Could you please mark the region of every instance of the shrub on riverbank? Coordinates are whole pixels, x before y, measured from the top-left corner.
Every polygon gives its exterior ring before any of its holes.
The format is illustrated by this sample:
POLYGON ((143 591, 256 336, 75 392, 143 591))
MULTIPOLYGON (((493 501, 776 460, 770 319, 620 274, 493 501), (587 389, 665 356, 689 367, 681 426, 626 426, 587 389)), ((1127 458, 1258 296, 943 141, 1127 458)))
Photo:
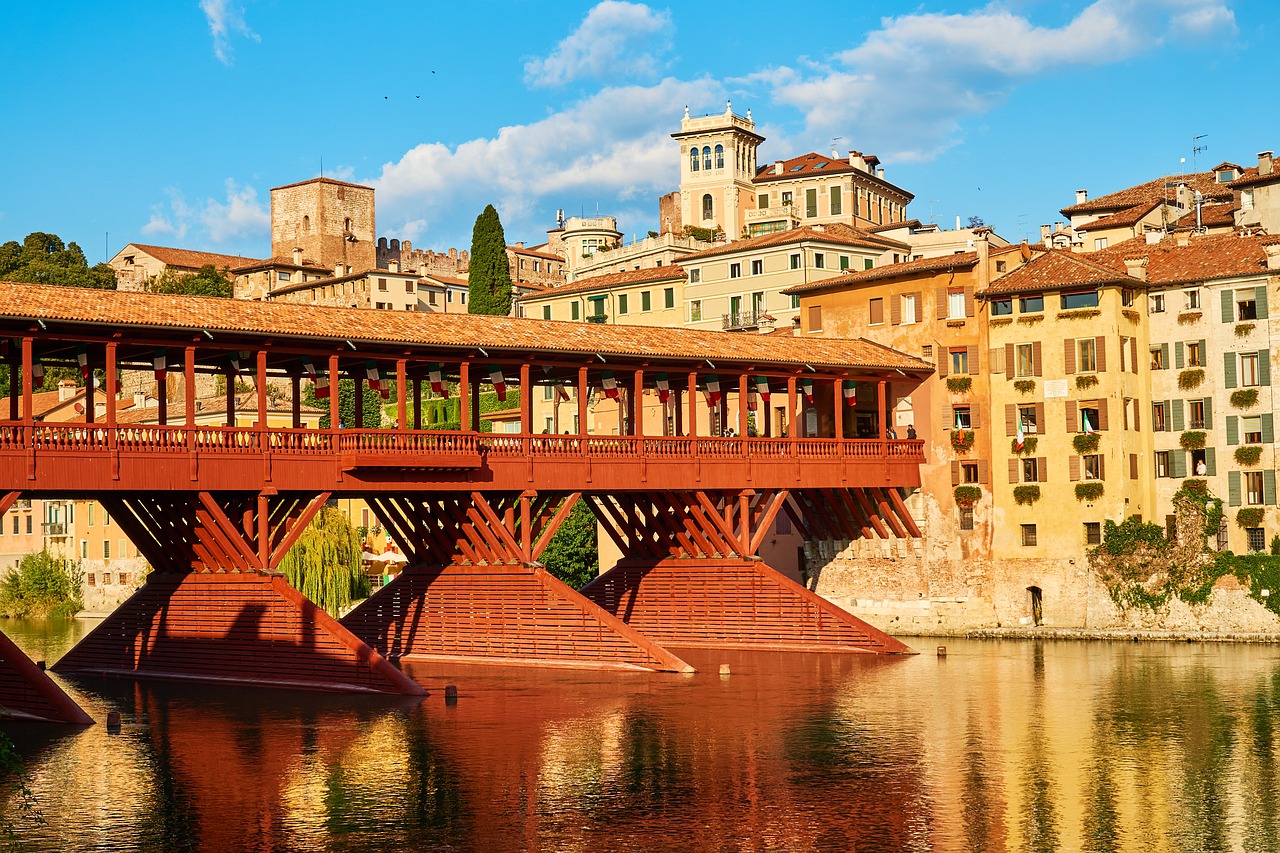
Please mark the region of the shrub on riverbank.
POLYGON ((83 607, 82 584, 83 576, 79 564, 64 560, 44 551, 24 556, 18 567, 5 576, 0 585, 0 612, 9 617, 72 617, 83 607))

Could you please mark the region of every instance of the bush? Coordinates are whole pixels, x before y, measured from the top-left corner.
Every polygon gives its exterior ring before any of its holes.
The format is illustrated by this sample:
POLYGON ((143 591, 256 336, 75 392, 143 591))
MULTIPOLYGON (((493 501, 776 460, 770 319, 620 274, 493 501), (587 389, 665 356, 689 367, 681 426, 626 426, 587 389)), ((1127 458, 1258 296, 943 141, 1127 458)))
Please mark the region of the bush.
POLYGON ((1041 495, 1040 487, 1036 485, 1025 484, 1017 486, 1013 489, 1013 496, 1016 504, 1021 505, 1031 505, 1040 499, 1041 495))
POLYGON ((1098 449, 1100 442, 1100 436, 1096 433, 1090 434, 1078 434, 1073 437, 1072 444, 1078 454, 1085 454, 1094 453, 1098 449))
POLYGON ((1230 396, 1230 402, 1232 406, 1243 409, 1250 408, 1257 404, 1259 398, 1258 389, 1253 388, 1235 390, 1230 396))
POLYGON ((83 607, 82 585, 83 575, 79 563, 60 559, 44 551, 24 556, 18 567, 5 576, 0 585, 0 611, 11 617, 72 617, 83 607))
POLYGON ((1255 327, 1254 323, 1241 323, 1237 325, 1236 324, 1234 332, 1237 337, 1245 337, 1252 332, 1255 327))
POLYGON ((1257 445, 1238 446, 1234 453, 1235 460, 1242 466, 1254 466, 1258 464, 1260 460, 1262 452, 1261 446, 1257 445))
POLYGON ((1075 383, 1077 389, 1083 390, 1097 385, 1099 381, 1097 376, 1093 374, 1081 374, 1076 376, 1075 383))
POLYGON ((1182 390, 1190 390, 1200 386, 1203 382, 1205 374, 1204 370, 1199 368, 1183 370, 1178 377, 1178 387, 1182 390))
POLYGON ((1013 387, 1020 394, 1028 394, 1034 392, 1036 385, 1035 380, 1025 379, 1014 380, 1013 387))
POLYGON ((971 508, 977 501, 981 499, 982 492, 979 487, 971 485, 961 485, 954 488, 954 498, 957 506, 963 508, 971 508))
POLYGON ((1255 527, 1259 527, 1262 523, 1265 516, 1265 510, 1261 507, 1245 507, 1237 511, 1236 522, 1239 527, 1243 529, 1255 527))
POLYGON ((1181 434, 1179 442, 1181 447, 1187 451, 1204 449, 1206 445, 1206 433, 1203 431, 1186 431, 1181 434))
POLYGON ((1075 494, 1077 499, 1083 501, 1092 501, 1096 500, 1102 496, 1104 492, 1104 483, 1097 481, 1078 483, 1075 487, 1075 494))
POLYGON ((599 572, 599 565, 596 518, 584 500, 579 500, 553 536, 542 556, 542 561, 548 572, 575 589, 580 589, 596 577, 599 572))
POLYGON ((962 393, 966 392, 970 389, 972 382, 972 378, 968 376, 958 376, 956 377, 948 377, 946 381, 948 390, 953 393, 962 393))

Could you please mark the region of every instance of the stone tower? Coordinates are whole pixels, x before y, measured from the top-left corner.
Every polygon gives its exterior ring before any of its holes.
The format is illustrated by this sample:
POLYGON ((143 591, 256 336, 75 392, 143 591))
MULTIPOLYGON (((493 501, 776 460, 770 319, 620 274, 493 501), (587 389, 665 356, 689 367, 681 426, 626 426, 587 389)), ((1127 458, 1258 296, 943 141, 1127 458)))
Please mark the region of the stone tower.
POLYGON ((707 228, 721 227, 729 239, 737 239, 741 234, 745 220, 745 211, 754 207, 754 190, 752 181, 756 168, 756 150, 765 138, 757 134, 749 110, 745 118, 733 114, 730 103, 723 114, 691 118, 686 107, 679 132, 671 135, 680 143, 681 168, 680 193, 680 214, 684 224, 707 228))
POLYGON ((373 188, 325 178, 314 179, 273 188, 271 194, 272 256, 277 259, 291 260, 298 249, 305 261, 337 272, 340 266, 351 272, 360 272, 376 267, 376 232, 373 188))

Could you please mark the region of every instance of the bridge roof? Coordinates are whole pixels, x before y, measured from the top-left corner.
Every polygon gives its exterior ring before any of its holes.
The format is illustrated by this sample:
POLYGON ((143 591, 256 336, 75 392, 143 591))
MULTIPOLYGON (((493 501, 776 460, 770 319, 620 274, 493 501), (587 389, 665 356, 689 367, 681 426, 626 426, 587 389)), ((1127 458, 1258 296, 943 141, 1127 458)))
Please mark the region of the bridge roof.
POLYGON ((491 356, 533 352, 607 356, 651 360, 717 360, 752 365, 805 364, 839 369, 856 368, 898 369, 922 375, 933 371, 925 362, 864 339, 771 336, 655 327, 566 322, 481 315, 386 311, 122 291, 87 289, 0 281, 0 323, 8 319, 94 325, 99 330, 125 329, 228 334, 338 346, 347 340, 360 344, 407 345, 450 350, 485 348, 491 356))

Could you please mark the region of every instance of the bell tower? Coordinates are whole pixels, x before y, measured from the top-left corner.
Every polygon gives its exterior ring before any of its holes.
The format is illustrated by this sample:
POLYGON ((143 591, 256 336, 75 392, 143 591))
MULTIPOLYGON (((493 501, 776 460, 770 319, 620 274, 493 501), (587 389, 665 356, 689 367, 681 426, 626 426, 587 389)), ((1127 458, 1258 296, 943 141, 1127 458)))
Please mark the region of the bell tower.
POLYGON ((753 179, 756 169, 756 150, 765 138, 756 133, 750 110, 744 118, 732 112, 731 102, 727 102, 725 113, 692 118, 686 106, 680 131, 671 135, 680 144, 681 176, 679 189, 682 219, 686 225, 722 230, 729 240, 740 238, 745 224, 745 211, 754 208, 753 179))

